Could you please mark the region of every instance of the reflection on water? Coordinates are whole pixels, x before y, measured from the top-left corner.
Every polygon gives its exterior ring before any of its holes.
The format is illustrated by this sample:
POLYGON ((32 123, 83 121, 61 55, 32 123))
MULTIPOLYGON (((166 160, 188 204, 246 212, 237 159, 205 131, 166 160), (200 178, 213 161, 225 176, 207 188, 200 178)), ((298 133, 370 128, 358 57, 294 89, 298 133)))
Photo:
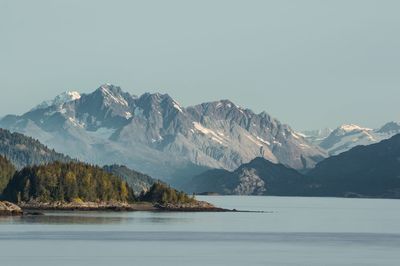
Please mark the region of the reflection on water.
POLYGON ((28 224, 34 224, 38 223, 43 224, 108 224, 119 223, 123 222, 128 219, 124 217, 107 217, 85 216, 75 216, 77 215, 70 216, 42 215, 40 216, 29 216, 21 217, 18 222, 28 224))
POLYGON ((396 234, 353 233, 269 233, 217 232, 162 232, 164 231, 154 232, 122 231, 79 231, 75 232, 67 231, 31 231, 27 232, 0 232, 0 241, 9 240, 38 240, 87 241, 151 241, 196 242, 238 242, 243 243, 248 242, 257 243, 270 243, 309 244, 317 245, 319 244, 342 245, 353 245, 374 246, 387 247, 400 246, 400 235, 396 234))
POLYGON ((26 215, 22 216, 0 217, 0 224, 33 224, 66 225, 85 225, 123 224, 166 224, 180 222, 187 222, 192 219, 186 218, 181 218, 170 216, 163 216, 151 215, 143 217, 139 216, 135 218, 134 213, 114 212, 83 212, 75 211, 53 212, 49 211, 42 214, 44 215, 26 215))

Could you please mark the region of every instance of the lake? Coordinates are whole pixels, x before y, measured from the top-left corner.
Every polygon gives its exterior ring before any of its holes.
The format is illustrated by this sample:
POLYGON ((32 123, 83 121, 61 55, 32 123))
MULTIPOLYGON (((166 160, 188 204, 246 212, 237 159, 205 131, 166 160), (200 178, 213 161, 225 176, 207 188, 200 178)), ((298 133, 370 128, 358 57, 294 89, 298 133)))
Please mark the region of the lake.
POLYGON ((156 212, 47 212, 45 216, 8 217, 0 219, 0 247, 1 265, 10 266, 29 265, 33 266, 90 265, 232 265, 364 265, 399 265, 400 257, 400 200, 281 197, 213 196, 202 196, 198 199, 209 201, 221 207, 245 210, 266 211, 262 213, 239 212, 235 213, 178 213, 156 212))

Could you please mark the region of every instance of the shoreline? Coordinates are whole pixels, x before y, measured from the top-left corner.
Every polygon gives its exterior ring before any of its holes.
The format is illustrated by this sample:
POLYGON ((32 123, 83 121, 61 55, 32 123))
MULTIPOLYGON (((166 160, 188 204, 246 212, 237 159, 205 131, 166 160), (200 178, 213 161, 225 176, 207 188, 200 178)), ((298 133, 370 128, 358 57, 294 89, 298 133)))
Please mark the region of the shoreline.
POLYGON ((93 211, 116 212, 133 212, 137 211, 170 212, 236 212, 236 210, 231 210, 217 207, 209 203, 200 201, 194 203, 180 204, 173 204, 169 203, 164 205, 158 203, 142 202, 132 203, 110 202, 106 202, 96 203, 92 202, 74 203, 57 202, 47 203, 32 202, 28 203, 21 203, 17 205, 27 214, 45 211, 93 211))

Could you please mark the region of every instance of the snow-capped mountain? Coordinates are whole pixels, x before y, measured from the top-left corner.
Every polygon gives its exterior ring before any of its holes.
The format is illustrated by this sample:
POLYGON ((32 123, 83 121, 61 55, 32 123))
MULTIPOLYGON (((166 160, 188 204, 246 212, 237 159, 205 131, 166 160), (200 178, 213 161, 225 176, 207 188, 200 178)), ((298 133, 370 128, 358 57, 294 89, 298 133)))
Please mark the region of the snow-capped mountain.
POLYGON ((322 141, 331 134, 333 130, 329 128, 325 128, 317 130, 302 131, 301 133, 307 140, 316 145, 319 145, 321 141, 322 141))
POLYGON ((239 107, 228 100, 215 101, 185 108, 167 94, 153 93, 146 93, 138 97, 125 92, 116 86, 106 84, 89 94, 76 94, 72 97, 61 96, 47 106, 42 105, 20 116, 9 115, 0 120, 0 126, 15 131, 34 137, 52 148, 76 158, 99 164, 123 164, 159 178, 168 178, 180 173, 190 175, 194 172, 208 168, 220 168, 232 170, 257 157, 262 157, 274 162, 278 162, 297 169, 310 168, 327 155, 324 151, 308 142, 303 136, 265 113, 256 114, 250 110, 239 107))
POLYGON ((368 145, 379 142, 383 140, 391 137, 396 134, 400 134, 400 123, 394 122, 390 122, 378 129, 373 129, 367 128, 352 124, 346 124, 339 127, 332 131, 329 135, 322 139, 318 140, 313 139, 309 137, 307 138, 317 145, 318 145, 323 149, 327 151, 331 155, 337 155, 343 152, 347 151, 356 146, 363 145, 368 145))
POLYGON ((40 104, 33 108, 31 111, 38 109, 43 109, 54 105, 58 106, 68 102, 80 99, 81 96, 79 92, 75 91, 67 91, 60 94, 53 99, 51 100, 44 101, 40 104))

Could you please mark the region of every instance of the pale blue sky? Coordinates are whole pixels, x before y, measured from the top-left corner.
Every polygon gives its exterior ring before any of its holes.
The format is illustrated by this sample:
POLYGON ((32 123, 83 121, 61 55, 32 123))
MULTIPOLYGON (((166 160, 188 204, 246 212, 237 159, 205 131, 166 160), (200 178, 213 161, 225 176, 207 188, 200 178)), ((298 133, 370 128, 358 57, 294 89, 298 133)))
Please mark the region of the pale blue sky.
POLYGON ((337 0, 333 1, 231 1, 101 1, 97 0, 39 1, 0 0, 0 79, 1 83, 0 116, 10 113, 20 114, 45 99, 52 98, 60 92, 71 89, 89 93, 103 83, 113 83, 136 95, 148 91, 167 92, 184 106, 206 101, 229 98, 237 104, 259 112, 263 110, 297 129, 310 129, 336 126, 343 123, 356 123, 374 128, 389 120, 400 120, 400 1, 337 0))

